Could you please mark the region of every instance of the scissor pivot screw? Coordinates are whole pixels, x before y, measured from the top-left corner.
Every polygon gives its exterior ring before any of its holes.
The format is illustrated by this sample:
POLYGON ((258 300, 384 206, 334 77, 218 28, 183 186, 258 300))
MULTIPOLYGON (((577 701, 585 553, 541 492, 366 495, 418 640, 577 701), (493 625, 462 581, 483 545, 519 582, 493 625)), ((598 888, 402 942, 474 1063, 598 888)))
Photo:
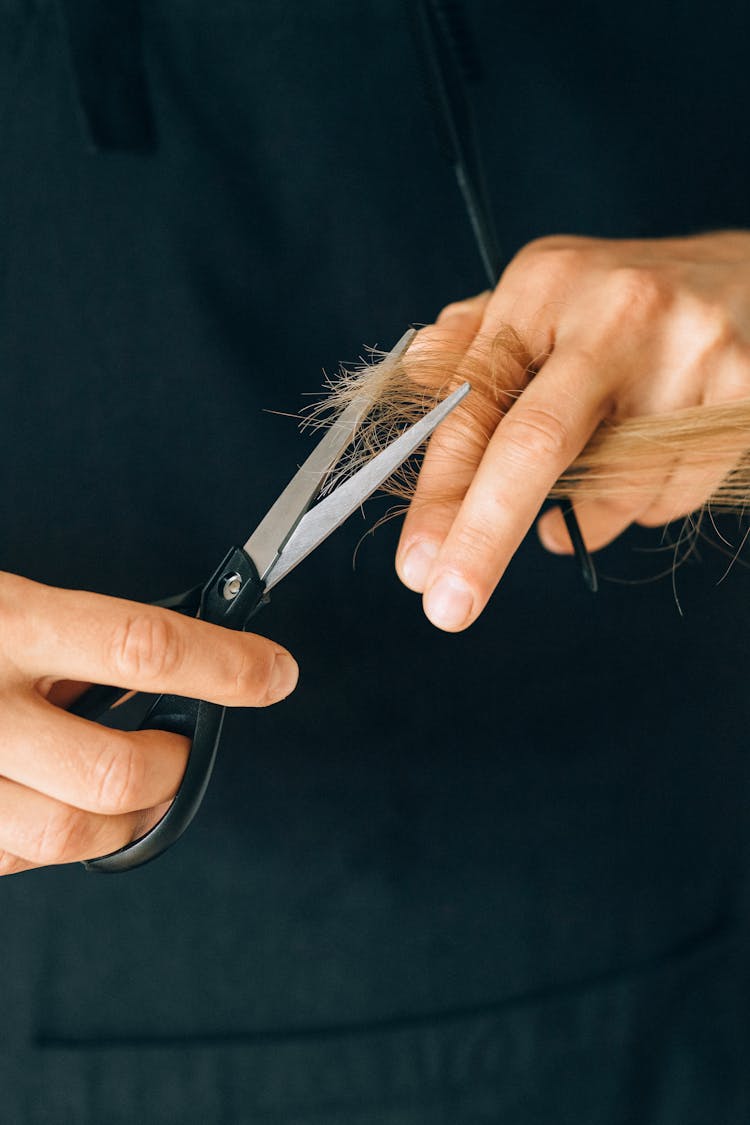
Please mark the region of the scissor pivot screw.
POLYGON ((224 598, 229 601, 234 599, 241 589, 243 580, 239 574, 233 573, 223 579, 222 594, 224 598))

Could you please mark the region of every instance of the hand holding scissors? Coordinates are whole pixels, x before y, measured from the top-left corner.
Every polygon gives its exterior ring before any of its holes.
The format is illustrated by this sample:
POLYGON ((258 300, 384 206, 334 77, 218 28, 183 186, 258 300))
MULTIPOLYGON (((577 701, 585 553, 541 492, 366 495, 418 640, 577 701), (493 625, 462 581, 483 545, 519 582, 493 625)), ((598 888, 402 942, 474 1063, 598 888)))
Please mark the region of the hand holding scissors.
MULTIPOLYGON (((244 630, 252 616, 265 602, 271 589, 346 520, 429 436, 471 388, 465 383, 380 452, 377 456, 311 507, 330 471, 345 452, 373 401, 364 391, 333 424, 243 546, 231 548, 206 584, 159 604, 233 630, 244 630)), ((158 823, 139 839, 111 853, 85 862, 86 869, 107 872, 124 871, 155 858, 179 838, 195 815, 207 787, 220 739, 225 707, 205 700, 127 692, 127 685, 97 686, 86 691, 70 709, 74 714, 120 730, 152 729, 169 731, 190 737, 192 745, 185 772, 174 800, 158 823)), ((407 348, 415 332, 408 331, 390 354, 394 359, 407 348)))

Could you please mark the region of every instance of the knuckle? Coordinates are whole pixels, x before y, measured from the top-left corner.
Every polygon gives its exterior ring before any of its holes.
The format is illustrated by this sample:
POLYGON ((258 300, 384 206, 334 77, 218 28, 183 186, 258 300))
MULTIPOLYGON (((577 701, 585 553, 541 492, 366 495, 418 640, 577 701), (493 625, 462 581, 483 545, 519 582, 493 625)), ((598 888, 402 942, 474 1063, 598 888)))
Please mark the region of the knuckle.
POLYGON ((578 249, 581 243, 585 242, 585 239, 577 239, 573 236, 557 235, 544 235, 531 240, 522 247, 517 256, 531 256, 543 254, 556 253, 570 249, 578 249))
POLYGON ((30 858, 41 865, 52 865, 71 861, 80 857, 85 852, 85 815, 75 809, 61 805, 51 813, 34 834, 29 844, 30 858))
POLYGON ((444 306, 439 313, 436 319, 436 325, 440 325, 441 322, 453 318, 467 316, 473 313, 472 305, 467 301, 457 301, 451 302, 444 306))
POLYGON ((664 312, 669 308, 673 300, 673 286, 663 272, 638 266, 619 266, 612 271, 605 283, 607 305, 617 319, 647 319, 664 312))
POLYGON ((567 426, 557 414, 539 407, 527 407, 522 411, 510 412, 501 424, 506 446, 514 460, 527 464, 535 465, 540 459, 553 459, 557 461, 564 459, 570 450, 571 443, 570 434, 567 426))
POLYGON ((588 239, 555 235, 540 237, 529 242, 517 253, 511 265, 518 265, 527 270, 537 268, 543 272, 553 271, 562 275, 578 270, 587 253, 588 239))
POLYGON ((704 353, 717 357, 728 349, 736 347, 741 351, 742 343, 738 327, 726 306, 718 303, 716 304, 702 304, 699 310, 694 313, 694 321, 698 328, 700 336, 703 342, 704 353))
POLYGON ((163 616, 144 612, 132 615, 117 628, 112 638, 111 654, 114 668, 123 681, 123 686, 129 686, 135 681, 160 679, 169 676, 179 665, 182 659, 182 644, 177 632, 163 616))
POLYGON ((91 790, 96 811, 106 814, 116 814, 138 810, 142 804, 141 795, 144 789, 145 773, 145 759, 138 749, 127 743, 108 744, 102 749, 94 760, 91 779, 91 790))
POLYGON ((234 665, 229 680, 228 688, 231 699, 241 702, 250 702, 262 700, 268 694, 274 662, 274 653, 270 646, 250 647, 243 645, 237 661, 234 665))
POLYGON ((522 246, 515 256, 516 261, 532 258, 543 254, 549 251, 553 246, 555 241, 554 236, 543 236, 531 240, 522 246))

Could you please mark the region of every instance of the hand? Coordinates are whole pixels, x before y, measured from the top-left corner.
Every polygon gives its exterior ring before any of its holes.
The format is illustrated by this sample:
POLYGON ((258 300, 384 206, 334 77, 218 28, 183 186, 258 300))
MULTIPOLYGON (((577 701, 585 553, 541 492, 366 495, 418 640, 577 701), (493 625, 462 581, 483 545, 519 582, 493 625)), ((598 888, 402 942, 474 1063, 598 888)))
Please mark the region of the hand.
MULTIPOLYGON (((732 402, 750 395, 750 233, 724 232, 688 238, 644 241, 610 241, 572 237, 544 238, 525 247, 511 263, 494 292, 446 307, 434 325, 422 330, 409 351, 440 348, 463 356, 457 374, 469 379, 489 341, 510 329, 522 346, 505 355, 507 385, 523 391, 515 401, 485 398, 480 419, 459 407, 432 438, 397 552, 397 569, 405 585, 424 594, 425 613, 437 627, 457 632, 476 620, 555 482, 580 452, 603 419, 621 420, 694 406, 732 402)), ((613 498, 577 503, 576 511, 586 543, 592 551, 610 542, 633 522, 656 527, 701 507, 733 466, 735 459, 700 465, 675 461, 664 474, 639 478, 636 464, 613 498)), ((539 520, 539 535, 547 549, 563 554, 571 550, 561 513, 555 508, 539 520)))
POLYGON ((39 866, 83 860, 112 852, 140 836, 160 819, 179 786, 190 746, 187 738, 159 731, 119 732, 74 716, 61 709, 79 693, 83 682, 97 682, 150 693, 167 692, 233 706, 264 706, 288 696, 297 682, 297 667, 292 657, 272 641, 184 617, 176 612, 87 593, 53 589, 7 574, 0 574, 0 875, 39 866))

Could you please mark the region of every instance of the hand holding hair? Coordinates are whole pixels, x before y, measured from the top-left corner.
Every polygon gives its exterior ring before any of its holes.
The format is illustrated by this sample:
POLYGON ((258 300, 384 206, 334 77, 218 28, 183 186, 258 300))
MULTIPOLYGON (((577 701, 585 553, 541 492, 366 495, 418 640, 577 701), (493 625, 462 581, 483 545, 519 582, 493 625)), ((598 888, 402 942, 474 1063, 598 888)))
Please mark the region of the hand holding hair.
MULTIPOLYGON (((603 547, 633 523, 656 527, 696 510, 717 494, 736 503, 745 496, 746 477, 732 474, 750 446, 750 232, 730 231, 677 239, 614 241, 562 236, 541 239, 526 246, 510 264, 493 292, 445 307, 434 325, 422 330, 406 357, 418 379, 420 356, 442 352, 455 358, 458 379, 467 379, 483 393, 455 411, 431 439, 397 552, 397 569, 405 585, 423 594, 426 616, 441 629, 460 632, 478 617, 549 493, 571 494, 586 543, 593 550, 603 547)), ((550 551, 569 554, 571 547, 559 508, 545 514, 538 523, 539 538, 550 551)))
POLYGON ((72 862, 111 852, 143 834, 160 819, 180 784, 189 750, 187 738, 157 730, 129 732, 110 729, 63 711, 89 681, 146 692, 185 695, 231 706, 265 706, 286 697, 296 685, 297 667, 291 656, 271 640, 202 622, 169 610, 83 592, 54 589, 6 573, 0 576, 0 876, 46 865, 72 862))

